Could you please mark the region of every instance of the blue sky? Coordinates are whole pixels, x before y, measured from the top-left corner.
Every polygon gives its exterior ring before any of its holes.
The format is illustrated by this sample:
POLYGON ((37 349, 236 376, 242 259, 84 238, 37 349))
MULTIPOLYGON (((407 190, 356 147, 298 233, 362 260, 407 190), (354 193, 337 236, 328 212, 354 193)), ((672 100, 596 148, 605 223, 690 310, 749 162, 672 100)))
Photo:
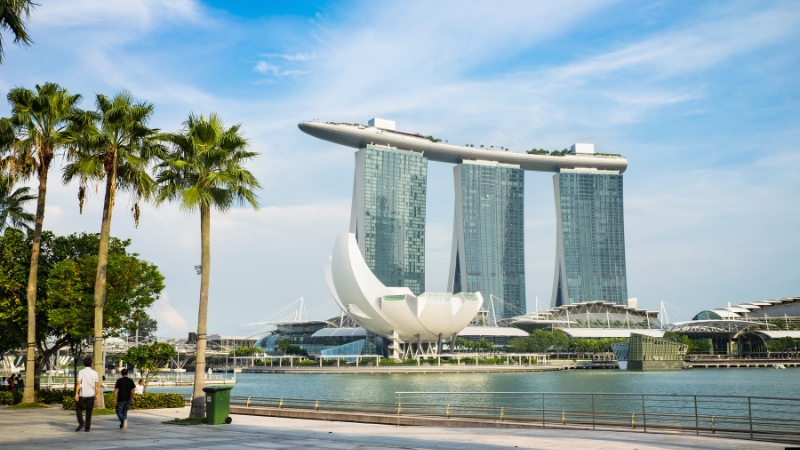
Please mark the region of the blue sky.
MULTIPOLYGON (((644 2, 622 1, 564 2, 277 2, 170 0, 76 0, 69 2, 42 0, 30 23, 35 44, 28 48, 9 47, 0 74, 0 90, 52 81, 85 96, 83 107, 91 107, 94 92, 110 94, 124 88, 157 106, 153 126, 175 131, 190 112, 219 112, 230 124, 241 122, 254 150, 263 153, 251 166, 264 185, 260 212, 242 209, 213 217, 210 332, 247 335, 256 329, 239 326, 260 319, 302 295, 309 306, 328 304, 327 315, 337 314, 322 277, 322 256, 330 252, 335 236, 348 229, 354 151, 301 134, 295 124, 310 119, 363 122, 374 116, 395 119, 400 130, 430 134, 457 144, 501 145, 519 152, 533 147, 559 150, 576 142, 592 142, 600 152, 624 154, 630 161, 625 177, 626 239, 630 295, 652 310, 664 300, 673 321, 700 310, 732 303, 794 295, 800 293, 800 176, 800 87, 797 82, 800 65, 800 4, 793 2, 644 2)), ((144 207, 140 227, 134 230, 126 198, 119 200, 111 232, 133 240, 134 249, 163 270, 168 288, 152 312, 165 336, 181 336, 195 327, 199 281, 192 267, 199 262, 199 218, 178 211, 175 206, 144 207)), ((526 174, 526 279, 529 310, 550 303, 555 245, 555 222, 551 173, 526 174)), ((428 290, 445 290, 454 213, 451 165, 429 164, 426 271, 428 290)), ((62 186, 53 172, 44 227, 62 233, 99 230, 101 198, 96 195, 79 216, 75 186, 62 186)))

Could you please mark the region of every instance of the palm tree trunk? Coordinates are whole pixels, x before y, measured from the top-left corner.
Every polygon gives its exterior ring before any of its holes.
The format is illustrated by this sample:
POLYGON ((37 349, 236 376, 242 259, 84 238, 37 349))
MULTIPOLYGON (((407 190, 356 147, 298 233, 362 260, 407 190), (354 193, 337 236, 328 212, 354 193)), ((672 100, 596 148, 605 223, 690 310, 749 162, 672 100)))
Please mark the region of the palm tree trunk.
POLYGON ((201 282, 197 332, 196 355, 196 363, 193 396, 190 415, 191 418, 203 419, 205 415, 205 396, 203 391, 206 361, 205 357, 207 334, 207 318, 210 272, 210 209, 207 205, 200 208, 201 224, 201 282))
POLYGON ((94 293, 94 341, 93 362, 94 370, 98 373, 100 393, 94 407, 101 409, 105 408, 102 392, 104 386, 103 379, 104 370, 103 357, 103 310, 106 298, 106 288, 110 229, 115 195, 116 173, 116 164, 108 171, 99 245, 98 263, 94 293))
POLYGON ((31 259, 27 291, 28 321, 26 368, 25 385, 22 403, 35 403, 35 391, 36 361, 35 354, 36 332, 36 314, 35 309, 37 293, 38 261, 39 257, 44 216, 47 185, 47 177, 49 169, 49 161, 41 163, 40 167, 36 217, 35 221, 34 234, 31 253, 31 259))

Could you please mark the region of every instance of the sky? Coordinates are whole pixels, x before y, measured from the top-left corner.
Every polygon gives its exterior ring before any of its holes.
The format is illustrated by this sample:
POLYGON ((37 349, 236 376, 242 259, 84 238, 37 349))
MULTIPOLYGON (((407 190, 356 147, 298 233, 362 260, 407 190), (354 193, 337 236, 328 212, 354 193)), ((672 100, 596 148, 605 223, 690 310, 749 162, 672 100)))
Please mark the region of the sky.
MULTIPOLYGON (((447 139, 450 143, 503 146, 519 153, 531 148, 562 149, 576 142, 593 142, 598 152, 623 154, 630 162, 624 177, 626 247, 629 297, 639 298, 639 306, 658 311, 663 301, 671 321, 687 320, 698 311, 748 301, 800 295, 800 83, 800 2, 676 2, 602 1, 538 2, 424 1, 386 2, 347 1, 263 2, 225 0, 41 0, 30 20, 31 47, 16 47, 3 35, 6 54, 0 70, 0 92, 53 81, 84 97, 81 107, 94 108, 94 96, 129 89, 135 98, 156 104, 152 127, 175 132, 190 113, 219 113, 229 125, 241 123, 252 150, 261 153, 249 166, 261 182, 260 211, 244 208, 212 214, 212 260, 208 333, 249 336, 263 327, 251 326, 303 296, 313 319, 339 315, 323 279, 323 257, 331 251, 335 237, 348 230, 355 150, 319 140, 299 132, 296 123, 307 120, 366 123, 372 116, 393 119, 400 130, 447 139)), ((119 197, 111 234, 132 240, 131 249, 158 266, 166 278, 166 289, 149 313, 158 320, 160 337, 182 337, 196 328, 199 280, 193 268, 200 260, 199 216, 180 211, 175 205, 144 206, 139 227, 134 229, 128 197, 119 197)), ((553 282, 556 226, 551 173, 526 172, 525 195, 525 248, 527 310, 550 305, 553 282)), ((426 290, 444 292, 449 268, 454 202, 452 164, 429 163, 426 245, 426 290)), ((61 158, 51 171, 44 227, 58 234, 100 231, 102 196, 95 194, 79 215, 76 186, 60 184, 61 158)), ((0 103, 0 115, 9 115, 9 106, 0 103)))

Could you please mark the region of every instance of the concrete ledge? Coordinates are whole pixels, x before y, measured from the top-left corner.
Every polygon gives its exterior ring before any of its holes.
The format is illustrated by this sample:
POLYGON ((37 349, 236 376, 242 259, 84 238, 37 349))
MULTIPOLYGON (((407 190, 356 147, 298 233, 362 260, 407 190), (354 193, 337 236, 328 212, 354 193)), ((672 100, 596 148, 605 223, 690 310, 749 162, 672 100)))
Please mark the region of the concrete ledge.
POLYGON ((255 407, 230 406, 230 413, 234 414, 301 419, 379 424, 390 425, 413 426, 456 427, 541 427, 541 424, 532 424, 505 422, 496 422, 485 420, 449 419, 430 417, 408 416, 372 413, 360 413, 302 410, 255 407))

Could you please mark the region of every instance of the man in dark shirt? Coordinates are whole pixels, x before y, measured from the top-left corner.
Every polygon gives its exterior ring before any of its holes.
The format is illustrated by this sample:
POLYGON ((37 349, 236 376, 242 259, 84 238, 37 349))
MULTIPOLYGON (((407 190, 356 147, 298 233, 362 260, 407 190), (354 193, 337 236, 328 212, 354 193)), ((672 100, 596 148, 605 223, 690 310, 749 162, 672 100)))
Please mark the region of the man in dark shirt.
POLYGON ((120 429, 127 428, 127 413, 135 398, 135 391, 136 387, 134 382, 128 378, 128 369, 122 369, 121 373, 122 377, 116 381, 114 395, 116 406, 116 413, 120 421, 120 429))

